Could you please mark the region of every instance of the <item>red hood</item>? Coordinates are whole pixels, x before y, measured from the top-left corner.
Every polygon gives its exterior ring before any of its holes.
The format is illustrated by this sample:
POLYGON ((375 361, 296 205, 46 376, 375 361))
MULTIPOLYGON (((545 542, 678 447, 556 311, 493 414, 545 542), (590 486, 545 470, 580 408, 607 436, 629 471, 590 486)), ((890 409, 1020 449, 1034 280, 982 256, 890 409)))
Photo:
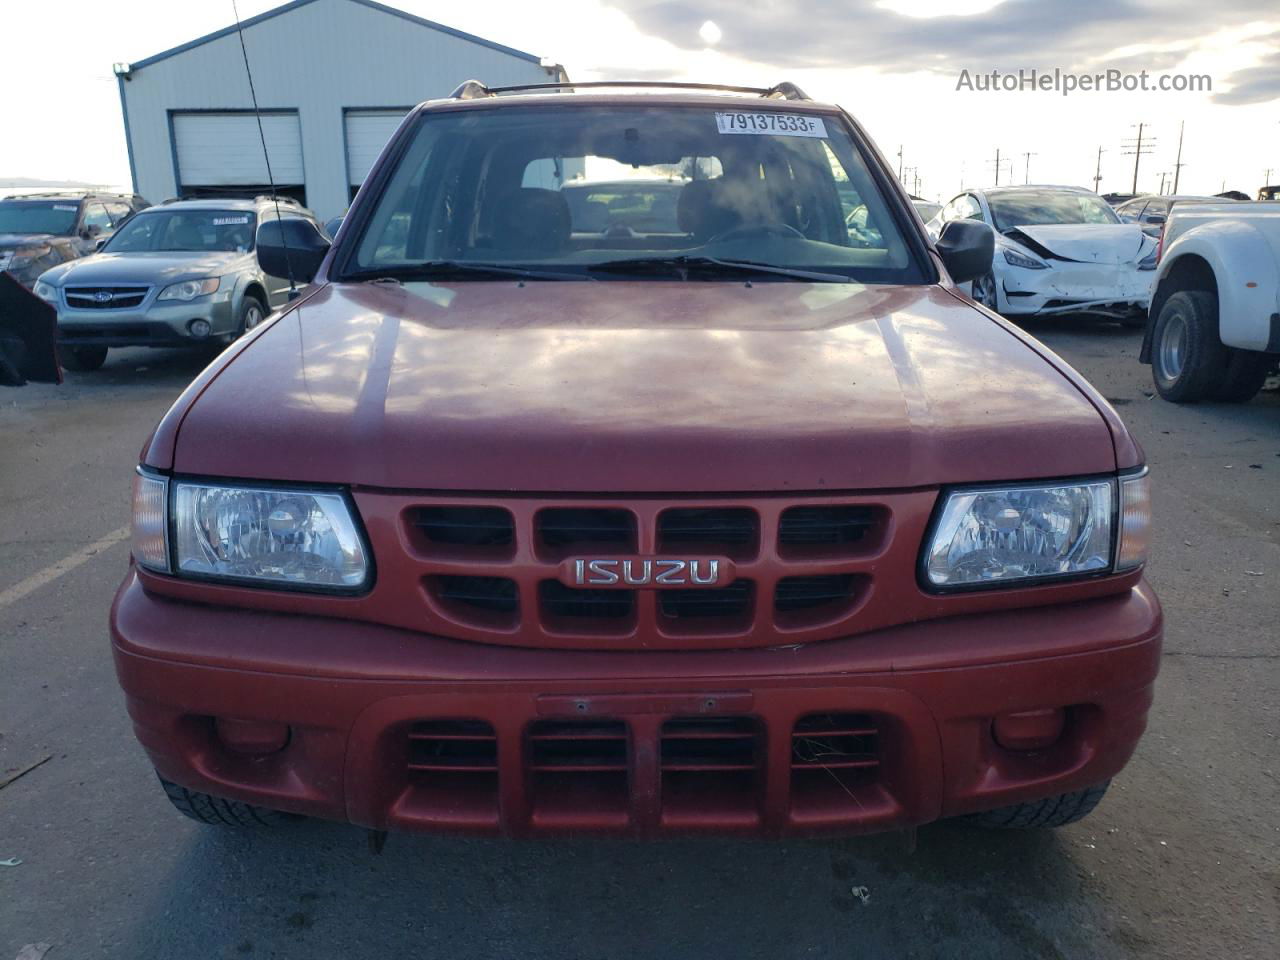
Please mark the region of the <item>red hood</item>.
POLYGON ((192 387, 157 433, 148 461, 164 467, 175 424, 180 421, 171 465, 183 473, 418 489, 551 492, 728 492, 882 488, 1107 472, 1117 467, 1112 434, 1097 407, 1061 372, 1009 329, 940 288, 783 283, 611 282, 328 285, 267 328, 192 387))

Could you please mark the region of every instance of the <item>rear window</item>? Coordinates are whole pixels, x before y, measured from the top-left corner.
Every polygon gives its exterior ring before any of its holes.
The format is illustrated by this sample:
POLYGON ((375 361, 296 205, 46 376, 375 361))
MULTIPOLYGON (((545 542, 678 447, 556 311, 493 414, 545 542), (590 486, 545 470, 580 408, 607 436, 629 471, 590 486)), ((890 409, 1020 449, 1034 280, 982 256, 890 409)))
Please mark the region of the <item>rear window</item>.
POLYGON ((812 271, 869 282, 923 283, 927 276, 870 170, 864 152, 839 116, 799 113, 773 102, 758 108, 533 105, 423 113, 346 264, 349 277, 440 262, 484 262, 586 273, 595 264, 627 258, 717 257, 812 271))

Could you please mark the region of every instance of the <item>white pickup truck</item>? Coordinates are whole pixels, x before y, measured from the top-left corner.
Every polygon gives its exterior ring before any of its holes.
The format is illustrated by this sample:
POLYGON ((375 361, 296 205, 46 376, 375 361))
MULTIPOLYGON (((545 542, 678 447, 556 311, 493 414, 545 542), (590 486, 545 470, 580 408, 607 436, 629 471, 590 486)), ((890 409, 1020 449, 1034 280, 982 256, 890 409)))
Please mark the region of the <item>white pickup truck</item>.
POLYGON ((1245 402, 1253 397, 1280 360, 1280 202, 1187 203, 1173 205, 1162 236, 1160 260, 1140 360, 1151 364, 1156 387, 1162 398, 1178 404, 1202 401, 1245 402))

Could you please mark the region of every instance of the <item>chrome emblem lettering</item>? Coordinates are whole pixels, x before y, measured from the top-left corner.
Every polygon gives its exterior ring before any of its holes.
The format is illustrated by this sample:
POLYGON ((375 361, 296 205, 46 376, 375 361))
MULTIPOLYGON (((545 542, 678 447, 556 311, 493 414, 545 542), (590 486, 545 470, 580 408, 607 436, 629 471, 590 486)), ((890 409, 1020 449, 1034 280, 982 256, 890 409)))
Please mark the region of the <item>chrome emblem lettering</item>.
POLYGON ((622 585, 635 587, 654 586, 672 587, 687 586, 712 586, 719 582, 722 572, 722 561, 717 558, 689 559, 639 558, 621 558, 617 559, 576 559, 572 561, 573 585, 592 587, 622 585))

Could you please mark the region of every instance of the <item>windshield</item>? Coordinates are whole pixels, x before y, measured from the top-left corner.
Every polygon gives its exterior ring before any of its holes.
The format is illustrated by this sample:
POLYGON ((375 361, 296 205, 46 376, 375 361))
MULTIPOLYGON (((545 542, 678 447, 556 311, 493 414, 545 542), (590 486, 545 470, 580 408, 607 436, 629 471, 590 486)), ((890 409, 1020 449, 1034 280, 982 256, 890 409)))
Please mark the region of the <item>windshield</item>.
MULTIPOLYGON (((608 280, 621 278, 609 267, 630 260, 631 277, 640 264, 741 262, 820 273, 837 281, 923 283, 928 275, 909 247, 859 148, 840 117, 789 112, 773 104, 749 111, 695 107, 530 105, 424 114, 346 262, 346 279, 390 273, 402 277, 425 264, 490 264, 608 280)), ((764 279, 797 279, 775 272, 764 279)))
POLYGON ((50 201, 6 200, 0 202, 0 234, 41 234, 68 235, 73 231, 78 217, 79 206, 76 201, 50 201))
POLYGON ((112 253, 135 252, 247 252, 253 249, 255 233, 255 215, 246 211, 201 209, 197 210, 171 210, 147 211, 139 214, 118 230, 103 249, 112 253))
POLYGON ((1036 190, 1020 190, 988 195, 987 200, 991 210, 995 228, 1002 233, 1019 226, 1062 224, 1112 224, 1121 222, 1114 210, 1100 197, 1093 194, 1062 191, 1036 190))

